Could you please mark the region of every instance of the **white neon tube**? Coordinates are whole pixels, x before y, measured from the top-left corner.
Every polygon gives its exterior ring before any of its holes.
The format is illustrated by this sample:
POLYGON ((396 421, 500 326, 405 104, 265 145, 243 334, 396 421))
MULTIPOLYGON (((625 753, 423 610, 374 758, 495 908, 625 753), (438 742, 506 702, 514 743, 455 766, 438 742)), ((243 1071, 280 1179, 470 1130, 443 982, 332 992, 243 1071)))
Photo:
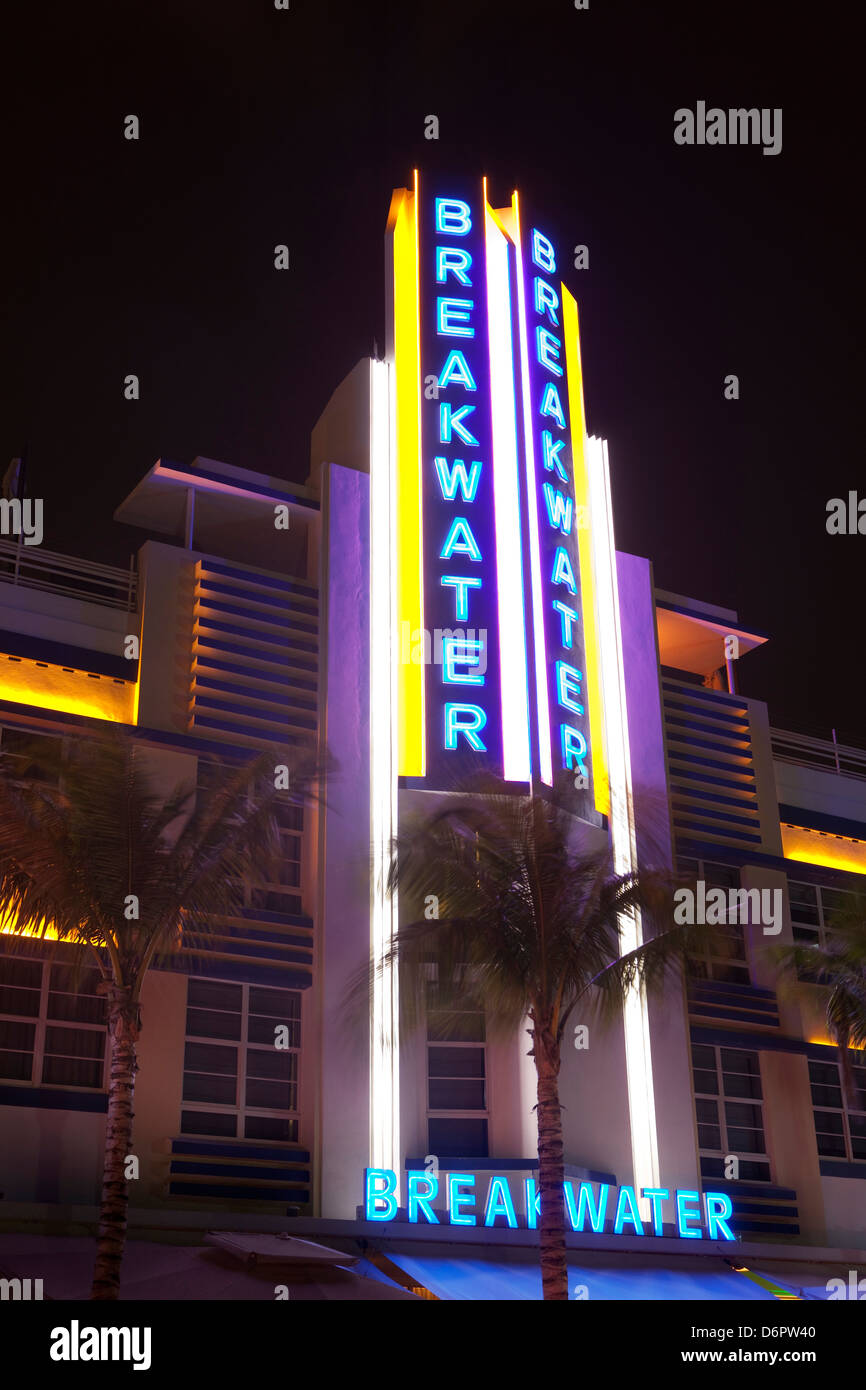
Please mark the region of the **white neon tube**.
POLYGON ((487 210, 486 215, 486 263, 496 551, 497 559, 498 615, 503 757, 504 779, 529 783, 531 774, 525 614, 521 553, 516 408, 513 371, 513 352, 507 240, 487 210))
MULTIPOLYGON (((623 654, 607 446, 603 440, 590 436, 586 441, 586 457, 589 488, 593 558, 597 584, 598 623, 611 804, 610 823, 615 873, 628 875, 637 869, 637 855, 623 654)), ((634 1183, 637 1189, 659 1186, 658 1143, 648 1011, 645 992, 637 986, 630 991, 623 1010, 634 1183)), ((620 941, 624 952, 634 949, 644 941, 639 911, 632 918, 620 918, 620 941)), ((642 1209, 649 1218, 648 1204, 641 1198, 642 1209)))

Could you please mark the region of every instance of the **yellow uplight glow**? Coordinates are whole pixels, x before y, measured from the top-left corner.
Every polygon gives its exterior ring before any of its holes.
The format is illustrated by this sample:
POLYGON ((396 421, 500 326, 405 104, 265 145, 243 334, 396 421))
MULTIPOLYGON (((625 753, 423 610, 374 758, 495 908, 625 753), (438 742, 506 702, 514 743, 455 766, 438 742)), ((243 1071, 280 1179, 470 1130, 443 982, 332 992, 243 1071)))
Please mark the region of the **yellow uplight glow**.
POLYGON ((134 722, 137 683, 117 680, 104 676, 96 676, 50 664, 7 656, 0 656, 0 699, 44 709, 122 723, 134 722))
POLYGON ((821 832, 805 827, 782 824, 781 831, 784 858, 859 874, 866 874, 866 842, 821 832))
POLYGON ((75 939, 70 933, 61 938, 57 930, 53 925, 44 923, 44 919, 39 923, 28 923, 21 927, 17 920, 8 913, 0 917, 0 935, 12 935, 20 937, 54 941, 75 939))

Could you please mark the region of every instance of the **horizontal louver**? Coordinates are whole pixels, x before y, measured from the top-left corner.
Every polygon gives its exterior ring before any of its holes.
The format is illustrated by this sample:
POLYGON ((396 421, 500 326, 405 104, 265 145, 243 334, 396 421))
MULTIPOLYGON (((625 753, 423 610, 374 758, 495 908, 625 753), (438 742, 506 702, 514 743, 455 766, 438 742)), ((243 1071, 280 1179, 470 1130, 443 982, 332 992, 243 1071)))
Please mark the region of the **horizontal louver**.
POLYGON ((189 730, 252 744, 287 743, 314 733, 317 726, 318 605, 317 587, 304 581, 259 572, 201 559, 195 569, 194 611, 189 710, 189 730))
POLYGON ((756 848, 761 845, 761 830, 748 707, 739 698, 664 677, 663 690, 666 741, 674 825, 678 837, 756 848))

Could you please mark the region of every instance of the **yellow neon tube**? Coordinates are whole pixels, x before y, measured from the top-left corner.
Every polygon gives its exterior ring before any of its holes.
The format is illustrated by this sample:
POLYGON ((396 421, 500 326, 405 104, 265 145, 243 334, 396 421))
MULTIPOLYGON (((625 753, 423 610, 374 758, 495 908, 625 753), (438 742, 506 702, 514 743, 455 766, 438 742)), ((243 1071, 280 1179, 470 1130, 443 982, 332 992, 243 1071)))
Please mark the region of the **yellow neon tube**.
POLYGON ((561 283, 561 295, 573 461, 577 537, 580 574, 580 598, 585 650, 585 681, 588 697, 595 806, 600 813, 610 816, 610 782, 605 743, 604 708, 601 691, 601 664, 590 528, 589 483, 585 451, 586 431, 577 303, 565 285, 561 283))
MULTIPOLYGON (((418 174, 415 170, 414 191, 402 190, 390 223, 393 246, 394 294, 393 298, 397 477, 397 634, 409 633, 409 646, 423 642, 424 617, 422 564, 423 546, 421 472, 421 393, 418 219, 418 174)), ((425 776, 425 664, 410 660, 401 640, 397 673, 398 723, 398 776, 425 776)))

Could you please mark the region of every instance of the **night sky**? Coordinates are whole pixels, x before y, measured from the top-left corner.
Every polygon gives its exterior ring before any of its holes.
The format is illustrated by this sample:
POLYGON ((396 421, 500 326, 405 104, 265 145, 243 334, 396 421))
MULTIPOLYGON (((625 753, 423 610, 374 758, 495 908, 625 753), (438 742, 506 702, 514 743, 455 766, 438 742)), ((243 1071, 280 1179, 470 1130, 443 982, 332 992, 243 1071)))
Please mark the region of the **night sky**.
POLYGON ((866 536, 828 536, 826 501, 866 487, 860 405, 864 368, 862 309, 862 29, 838 7, 773 3, 690 3, 548 0, 519 4, 293 0, 287 13, 268 0, 155 0, 149 4, 20 5, 3 19, 3 312, 0 438, 2 467, 28 445, 28 493, 45 498, 45 547, 122 565, 145 536, 110 520, 116 506, 159 456, 187 463, 200 454, 300 482, 307 478, 310 431, 336 385, 361 357, 384 345, 383 233, 392 187, 410 183, 412 169, 489 175, 493 203, 506 204, 515 185, 560 246, 589 245, 590 269, 565 275, 579 302, 589 429, 609 438, 617 546, 653 558, 657 586, 738 609, 742 623, 770 634, 771 642, 740 665, 742 692, 768 700, 773 724, 862 744, 866 735, 861 683, 866 536), (673 138, 675 109, 708 106, 783 108, 783 149, 775 158, 754 147, 678 147, 673 138), (124 140, 124 116, 139 115, 141 140, 124 140), (141 400, 124 400, 123 378, 137 373, 141 400), (274 270, 275 244, 289 245, 290 270, 274 270), (740 401, 724 400, 726 374, 740 377, 740 401), (425 115, 439 116, 439 142, 424 140, 425 115))

